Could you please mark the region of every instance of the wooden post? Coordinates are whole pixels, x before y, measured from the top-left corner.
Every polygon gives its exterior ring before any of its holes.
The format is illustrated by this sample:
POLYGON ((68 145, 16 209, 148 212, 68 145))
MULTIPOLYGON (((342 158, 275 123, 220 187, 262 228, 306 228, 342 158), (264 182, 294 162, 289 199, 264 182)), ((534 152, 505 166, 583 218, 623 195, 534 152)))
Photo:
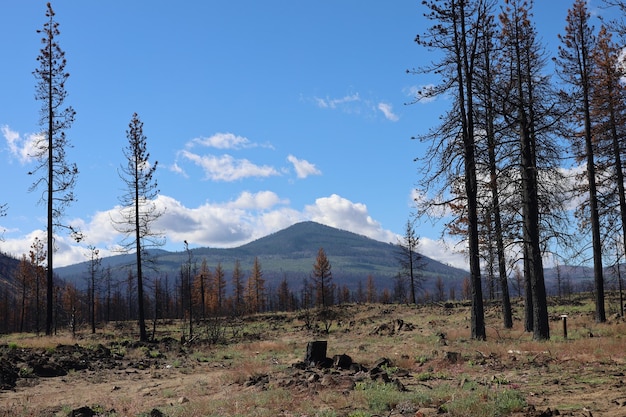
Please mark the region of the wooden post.
POLYGON ((568 316, 564 314, 560 316, 562 320, 563 326, 563 335, 564 339, 566 339, 568 338, 567 331, 567 318, 568 316))

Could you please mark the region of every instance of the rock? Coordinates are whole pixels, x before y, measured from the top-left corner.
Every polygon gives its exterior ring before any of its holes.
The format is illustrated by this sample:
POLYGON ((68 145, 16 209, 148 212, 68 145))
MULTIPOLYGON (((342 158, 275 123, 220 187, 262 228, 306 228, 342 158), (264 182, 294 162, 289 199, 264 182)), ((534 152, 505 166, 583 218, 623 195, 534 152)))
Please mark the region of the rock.
POLYGON ((379 380, 379 379, 386 383, 390 381, 389 375, 388 375, 386 371, 385 371, 379 367, 374 367, 376 368, 371 369, 369 373, 371 380, 379 380))
POLYGON ((421 408, 415 413, 415 417, 432 417, 437 416, 441 414, 440 410, 436 408, 421 408))
POLYGON ((321 385, 325 387, 332 387, 336 385, 337 385, 337 383, 333 376, 328 374, 327 374, 323 376, 320 382, 321 385))
POLYGON ((333 367, 340 369, 350 369, 353 363, 352 359, 349 355, 343 354, 341 355, 335 355, 333 358, 333 367))
POLYGON ((159 410, 155 408, 151 410, 149 414, 149 417, 166 417, 164 413, 163 413, 159 410))
POLYGON ((96 415, 96 413, 89 407, 85 406, 77 409, 72 410, 68 416, 69 417, 92 417, 96 415))
POLYGON ((33 366, 33 373, 40 377, 53 377, 64 376, 68 373, 61 367, 55 363, 50 362, 48 363, 38 363, 33 366))
POLYGON ((266 388, 267 384, 269 384, 270 378, 268 374, 257 374, 252 376, 251 376, 247 382, 245 384, 246 387, 255 387, 263 390, 264 389, 266 388))
POLYGON ((379 368, 385 366, 387 367, 392 366, 392 363, 390 359, 384 357, 377 360, 374 365, 374 368, 379 368))
POLYGON ((444 358, 451 363, 456 363, 460 361, 461 357, 460 353, 458 352, 447 351, 445 354, 444 358))
POLYGON ((401 319, 396 319, 394 323, 394 329, 395 333, 397 333, 401 331, 404 325, 404 321, 401 319))
POLYGON ((313 373, 307 377, 307 382, 312 383, 313 383, 317 382, 320 378, 320 377, 317 373, 313 373))
POLYGON ((188 403, 189 401, 189 399, 183 396, 183 397, 178 398, 177 403, 180 404, 188 403))
POLYGON ((404 385, 398 378, 394 378, 392 382, 398 390, 398 391, 403 392, 407 391, 406 387, 404 385))
POLYGON ((18 375, 17 369, 10 363, 8 361, 2 360, 0 363, 0 390, 9 390, 15 388, 18 375))

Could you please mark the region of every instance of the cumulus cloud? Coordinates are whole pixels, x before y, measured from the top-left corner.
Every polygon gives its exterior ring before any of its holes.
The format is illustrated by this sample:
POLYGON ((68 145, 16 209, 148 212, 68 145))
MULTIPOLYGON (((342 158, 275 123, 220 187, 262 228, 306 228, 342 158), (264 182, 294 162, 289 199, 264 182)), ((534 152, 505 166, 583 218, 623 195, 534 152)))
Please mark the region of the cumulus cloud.
POLYGON ((267 210, 279 204, 288 204, 289 200, 279 198, 277 194, 271 191, 261 191, 257 193, 252 193, 245 191, 238 196, 238 198, 231 202, 225 204, 226 208, 241 209, 256 209, 267 210))
POLYGON ((387 103, 382 102, 378 104, 378 109, 384 114, 385 118, 389 120, 394 122, 399 120, 399 116, 395 115, 393 111, 392 105, 387 103))
POLYGON ((282 199, 272 191, 262 191, 257 193, 244 192, 231 201, 215 203, 206 203, 195 208, 186 207, 171 197, 159 196, 157 206, 166 209, 164 213, 155 225, 164 232, 170 243, 181 243, 186 240, 196 246, 223 247, 236 247, 286 227, 302 219, 298 213, 288 207, 289 200, 282 199))
MULTIPOLYGON (((60 267, 88 260, 88 250, 86 246, 78 245, 73 239, 66 235, 59 235, 55 234, 54 239, 55 250, 54 259, 55 265, 60 267)), ((46 233, 42 230, 35 230, 20 237, 4 240, 2 246, 2 251, 10 255, 19 259, 23 254, 27 254, 35 240, 38 239, 46 244, 46 233)), ((100 257, 110 256, 116 253, 105 249, 100 251, 100 257)))
MULTIPOLYGON (((230 201, 216 202, 207 202, 196 207, 187 207, 172 197, 161 195, 154 201, 156 208, 164 213, 153 225, 153 230, 166 236, 166 250, 181 250, 186 239, 190 245, 198 247, 237 247, 288 227, 299 222, 309 220, 356 233, 384 242, 397 243, 401 237, 385 228, 371 217, 365 204, 353 202, 336 194, 319 198, 301 210, 290 207, 291 202, 271 191, 262 191, 257 193, 243 192, 230 201)), ((112 225, 112 219, 118 218, 122 207, 116 206, 108 210, 98 212, 88 219, 72 219, 70 223, 81 228, 85 235, 85 240, 79 245, 67 236, 55 236, 56 245, 55 264, 60 267, 88 260, 88 244, 98 248, 102 257, 118 254, 119 244, 124 236, 112 225)), ((421 238, 419 251, 429 257, 454 266, 467 269, 467 262, 463 256, 440 242, 421 238)), ((3 251, 18 257, 27 252, 35 237, 46 238, 43 231, 37 230, 18 238, 6 238, 3 244, 3 251)))
POLYGON ((17 132, 10 129, 8 125, 3 125, 0 129, 5 140, 8 148, 12 156, 18 160, 22 164, 26 164, 30 162, 37 153, 37 145, 42 139, 42 135, 33 134, 23 137, 17 132))
MULTIPOLYGON (((422 236, 419 240, 418 252, 423 255, 453 267, 465 270, 469 270, 468 260, 466 255, 457 250, 456 250, 441 240, 433 240, 422 236)), ((419 236, 419 229, 418 231, 417 230, 419 236)))
POLYGON ((208 180, 229 182, 251 177, 268 177, 281 175, 274 167, 267 165, 257 165, 246 159, 235 159, 233 156, 226 154, 220 156, 210 155, 200 155, 184 150, 179 153, 182 157, 192 162, 203 169, 208 180))
POLYGON ((396 242, 399 237, 395 234, 382 228, 382 225, 371 218, 368 212, 366 205, 361 203, 355 203, 336 194, 330 196, 316 199, 315 204, 307 206, 305 209, 306 216, 311 220, 337 228, 354 232, 384 242, 396 242))
POLYGON ((322 175, 321 170, 317 169, 315 165, 305 160, 301 160, 290 154, 287 158, 288 161, 292 163, 296 172, 298 178, 302 179, 307 177, 311 175, 322 175))

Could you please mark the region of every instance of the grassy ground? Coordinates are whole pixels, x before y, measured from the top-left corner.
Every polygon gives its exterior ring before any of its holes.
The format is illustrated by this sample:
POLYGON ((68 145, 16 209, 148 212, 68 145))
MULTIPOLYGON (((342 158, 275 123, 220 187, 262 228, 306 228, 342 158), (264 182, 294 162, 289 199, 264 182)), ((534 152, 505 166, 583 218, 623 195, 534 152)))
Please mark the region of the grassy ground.
MULTIPOLYGON (((497 306, 486 306, 487 342, 469 339, 469 306, 460 304, 411 307, 398 305, 348 305, 335 308, 336 317, 325 322, 301 313, 258 315, 218 328, 225 340, 215 344, 205 343, 200 336, 191 345, 169 344, 136 345, 129 331, 106 329, 94 336, 84 333, 76 339, 64 335, 50 338, 27 335, 4 335, 0 342, 18 349, 31 348, 53 350, 60 344, 91 346, 102 344, 109 347, 120 359, 116 369, 74 371, 61 378, 22 378, 15 390, 0 392, 0 416, 64 416, 84 405, 107 416, 157 415, 155 409, 167 416, 334 416, 366 417, 373 416, 550 416, 559 410, 560 415, 583 416, 626 416, 626 377, 625 322, 614 314, 606 324, 594 323, 592 300, 578 299, 550 305, 552 340, 539 343, 522 330, 522 304, 516 303, 514 329, 503 329, 497 306), (382 358, 389 359, 382 368, 388 381, 355 375, 356 371, 309 369, 300 370, 293 366, 304 359, 307 341, 327 340, 329 356, 346 354, 366 369, 370 369, 382 358), (568 339, 563 338, 561 314, 568 314, 568 339)), ((181 338, 181 324, 160 325, 158 338, 181 338)), ((217 331, 212 324, 195 328, 198 334, 207 336, 217 331)))

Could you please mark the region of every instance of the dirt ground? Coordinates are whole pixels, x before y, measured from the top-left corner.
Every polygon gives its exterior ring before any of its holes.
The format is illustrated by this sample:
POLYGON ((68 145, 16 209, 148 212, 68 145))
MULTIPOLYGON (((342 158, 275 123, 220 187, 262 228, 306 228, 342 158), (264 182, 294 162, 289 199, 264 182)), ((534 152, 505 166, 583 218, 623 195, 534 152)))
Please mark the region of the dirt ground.
MULTIPOLYGON (((274 351, 265 358, 263 342, 247 342, 246 352, 262 359, 263 367, 255 369, 254 361, 240 367, 232 349, 205 347, 210 353, 201 354, 201 349, 183 348, 172 338, 167 343, 126 345, 122 356, 118 342, 87 347, 65 345, 52 348, 24 348, 13 345, 0 345, 0 358, 3 388, 0 392, 0 416, 68 416, 81 407, 90 407, 101 416, 169 415, 167 410, 192 409, 184 405, 215 400, 234 399, 251 390, 264 390, 268 385, 286 387, 298 401, 316 401, 322 391, 351 389, 357 370, 353 368, 333 371, 332 382, 324 384, 325 371, 297 368, 304 350, 301 345, 315 336, 303 331, 297 338, 284 342, 273 340, 274 351), (160 415, 155 409, 165 410, 160 415)), ((342 330, 328 336, 329 346, 346 352, 365 369, 374 367, 372 358, 402 354, 392 380, 407 391, 431 390, 442 384, 458 383, 461 390, 467 380, 486 386, 506 385, 521 392, 528 405, 513 417, 547 417, 556 415, 594 417, 626 417, 626 347, 619 332, 610 336, 577 333, 577 341, 539 343, 514 333, 502 338, 502 330, 495 330, 491 343, 469 341, 463 337, 465 330, 451 331, 437 339, 435 330, 463 319, 429 313, 429 317, 412 318, 424 322, 405 332, 393 331, 394 317, 408 314, 404 311, 382 314, 376 309, 367 317, 342 325, 342 330), (412 359, 426 351, 429 357, 423 364, 412 359), (423 339, 429 344, 417 347, 415 340, 423 339), (417 377, 428 371, 434 377, 426 379, 417 377), (379 340, 380 346, 371 347, 379 340)), ((442 409, 390 410, 389 416, 427 417, 442 414, 442 409)), ((274 324, 274 329, 289 340, 290 332, 274 324)), ((301 325, 291 316, 285 325, 300 329, 301 325)), ((284 408, 275 415, 294 416, 284 408)), ((349 410, 344 409, 336 415, 349 415, 349 410)))

